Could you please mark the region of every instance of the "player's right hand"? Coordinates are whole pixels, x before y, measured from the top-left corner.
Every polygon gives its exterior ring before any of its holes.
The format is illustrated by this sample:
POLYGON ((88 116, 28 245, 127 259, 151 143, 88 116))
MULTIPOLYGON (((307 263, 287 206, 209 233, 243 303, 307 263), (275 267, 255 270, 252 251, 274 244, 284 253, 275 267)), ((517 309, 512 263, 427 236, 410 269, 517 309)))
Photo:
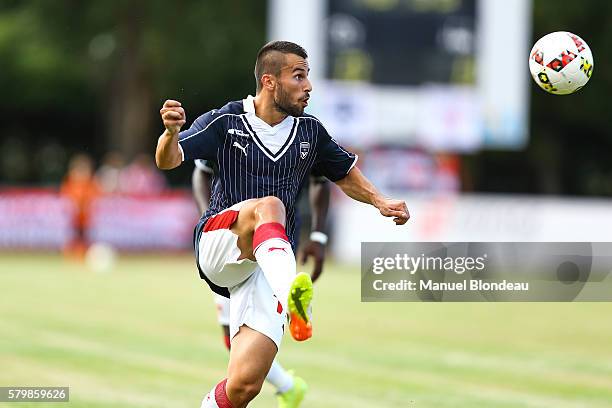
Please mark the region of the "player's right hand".
POLYGON ((392 217, 396 225, 402 225, 406 223, 409 219, 410 215, 405 202, 402 200, 397 200, 386 198, 380 202, 377 206, 381 214, 386 217, 392 217))
POLYGON ((175 135, 179 133, 181 128, 186 122, 186 117, 184 109, 182 107, 180 102, 173 100, 166 100, 160 112, 163 123, 166 129, 170 134, 175 135))

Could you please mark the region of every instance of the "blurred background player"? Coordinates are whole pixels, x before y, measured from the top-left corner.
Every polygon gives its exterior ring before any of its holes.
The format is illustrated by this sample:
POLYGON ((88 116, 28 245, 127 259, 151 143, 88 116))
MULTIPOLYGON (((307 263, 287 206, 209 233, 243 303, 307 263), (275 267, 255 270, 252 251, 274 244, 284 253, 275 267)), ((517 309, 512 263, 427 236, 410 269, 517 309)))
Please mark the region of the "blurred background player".
POLYGON ((75 212, 73 220, 76 234, 74 238, 65 249, 66 254, 80 258, 84 255, 88 245, 87 233, 86 233, 90 217, 90 211, 92 202, 101 195, 101 189, 94 175, 94 163, 90 156, 84 153, 80 153, 71 158, 67 173, 60 187, 60 194, 66 197, 72 201, 75 207, 75 212))
POLYGON ((120 182, 121 178, 121 174, 124 169, 126 164, 124 156, 120 151, 110 151, 105 154, 103 158, 100 166, 96 172, 96 178, 104 194, 117 194, 121 192, 121 187, 120 182))
MULTIPOLYGON (((314 260, 314 268, 311 276, 314 283, 322 272, 325 255, 325 247, 327 239, 325 224, 329 205, 330 188, 326 177, 311 175, 308 189, 311 218, 311 232, 307 243, 301 251, 301 261, 304 265, 309 257, 314 260)), ((279 362, 275 359, 265 380, 276 388, 279 408, 295 408, 299 406, 307 390, 307 385, 303 379, 294 375, 292 370, 286 371, 279 362)), ((193 194, 199 210, 203 214, 209 207, 211 192, 211 187, 214 175, 214 163, 203 160, 195 160, 195 165, 192 177, 193 194)), ((230 349, 230 333, 229 329, 230 313, 230 299, 214 293, 214 300, 216 305, 218 321, 223 331, 225 346, 230 349)))
POLYGON ((142 195, 154 195, 159 194, 166 189, 166 181, 162 173, 160 173, 150 155, 140 153, 136 156, 129 165, 122 169, 119 175, 119 187, 121 192, 125 194, 142 195))

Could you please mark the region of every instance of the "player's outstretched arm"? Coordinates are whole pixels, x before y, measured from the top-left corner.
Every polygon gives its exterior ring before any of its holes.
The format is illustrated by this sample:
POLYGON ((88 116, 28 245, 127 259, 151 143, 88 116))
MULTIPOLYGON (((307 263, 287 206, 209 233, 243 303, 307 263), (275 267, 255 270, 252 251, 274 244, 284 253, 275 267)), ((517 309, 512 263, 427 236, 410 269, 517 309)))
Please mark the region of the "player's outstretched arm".
POLYGON ((185 124, 186 120, 185 112, 180 102, 173 100, 166 100, 160 112, 163 123, 166 129, 163 134, 159 137, 155 155, 158 168, 163 169, 172 169, 179 166, 182 162, 182 156, 178 142, 178 138, 181 127, 185 124))
POLYGON ((374 186, 362 173, 357 167, 353 167, 345 177, 335 183, 350 197, 356 200, 373 205, 378 209, 383 216, 388 217, 393 217, 393 221, 398 225, 402 225, 406 223, 410 217, 405 201, 400 200, 390 199, 381 195, 374 186))

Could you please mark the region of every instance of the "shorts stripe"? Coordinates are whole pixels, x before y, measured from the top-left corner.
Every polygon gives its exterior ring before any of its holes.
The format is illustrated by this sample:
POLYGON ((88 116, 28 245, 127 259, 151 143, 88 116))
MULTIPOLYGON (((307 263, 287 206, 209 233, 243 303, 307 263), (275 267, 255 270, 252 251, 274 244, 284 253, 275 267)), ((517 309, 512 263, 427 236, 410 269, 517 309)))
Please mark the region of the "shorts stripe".
POLYGON ((207 232, 222 229, 229 229, 236 220, 240 211, 228 210, 216 215, 210 218, 206 223, 204 227, 203 232, 207 232))

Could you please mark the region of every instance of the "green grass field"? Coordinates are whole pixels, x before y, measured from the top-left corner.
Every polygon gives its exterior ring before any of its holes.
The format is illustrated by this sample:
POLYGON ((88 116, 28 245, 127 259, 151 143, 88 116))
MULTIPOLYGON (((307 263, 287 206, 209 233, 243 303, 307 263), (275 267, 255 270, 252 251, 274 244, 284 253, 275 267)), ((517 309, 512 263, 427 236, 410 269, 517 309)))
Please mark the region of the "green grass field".
MULTIPOLYGON (((315 332, 312 341, 299 345, 286 336, 280 355, 282 365, 296 370, 311 386, 302 407, 332 408, 413 407, 612 407, 612 303, 360 303, 359 269, 329 265, 315 290, 315 332)), ((191 256, 146 256, 121 258, 114 271, 105 274, 93 273, 79 264, 51 255, 5 255, 0 255, 0 386, 24 385, 71 386, 71 403, 0 403, 0 407, 47 407, 199 407, 202 396, 224 375, 227 360, 209 289, 197 278, 191 256)), ((267 408, 276 406, 272 388, 266 385, 251 407, 267 408)))

